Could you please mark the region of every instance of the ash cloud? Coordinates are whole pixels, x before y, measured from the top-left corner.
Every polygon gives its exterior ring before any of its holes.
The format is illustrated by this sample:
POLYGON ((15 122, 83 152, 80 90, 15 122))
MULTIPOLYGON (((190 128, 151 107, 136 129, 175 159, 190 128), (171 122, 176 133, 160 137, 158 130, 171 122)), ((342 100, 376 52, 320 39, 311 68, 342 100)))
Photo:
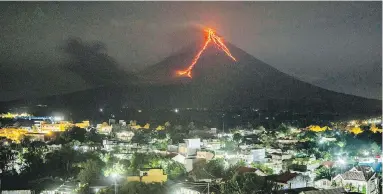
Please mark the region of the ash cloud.
POLYGON ((127 83, 131 80, 132 76, 130 73, 124 71, 115 60, 106 53, 107 49, 105 44, 99 41, 88 43, 83 41, 79 38, 75 37, 71 37, 66 41, 66 45, 62 49, 70 58, 69 62, 65 66, 66 69, 81 76, 87 83, 95 86, 99 86, 121 84, 127 83))

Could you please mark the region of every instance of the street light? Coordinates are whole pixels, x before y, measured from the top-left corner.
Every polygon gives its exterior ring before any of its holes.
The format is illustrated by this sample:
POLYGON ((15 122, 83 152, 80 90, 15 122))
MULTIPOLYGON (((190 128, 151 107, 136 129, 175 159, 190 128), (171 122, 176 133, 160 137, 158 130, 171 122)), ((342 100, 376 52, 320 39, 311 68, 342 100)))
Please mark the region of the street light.
POLYGON ((345 161, 343 159, 339 158, 338 161, 339 164, 344 165, 345 163, 345 161))
POLYGON ((346 162, 342 159, 340 157, 337 162, 339 165, 340 163, 341 171, 343 174, 343 170, 346 162))

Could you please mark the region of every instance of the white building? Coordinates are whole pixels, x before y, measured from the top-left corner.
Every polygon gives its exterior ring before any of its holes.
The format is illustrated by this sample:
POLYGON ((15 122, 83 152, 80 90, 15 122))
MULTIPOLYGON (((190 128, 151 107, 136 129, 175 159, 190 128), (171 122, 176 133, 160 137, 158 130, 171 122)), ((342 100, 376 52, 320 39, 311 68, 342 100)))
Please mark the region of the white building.
POLYGON ((122 131, 124 132, 120 132, 116 133, 116 138, 120 140, 129 141, 131 140, 134 135, 135 134, 131 131, 122 131))
POLYGON ((359 167, 354 167, 348 171, 342 174, 339 174, 333 178, 333 180, 336 184, 337 186, 341 186, 346 189, 346 190, 351 191, 363 192, 367 194, 377 194, 378 192, 378 179, 376 175, 376 174, 371 167, 363 166, 357 166, 359 167))
POLYGON ((202 146, 207 149, 212 150, 217 150, 221 149, 222 145, 221 147, 221 142, 217 139, 214 139, 210 140, 203 140, 202 142, 202 146))
POLYGON ((266 151, 263 147, 263 149, 257 149, 251 150, 251 152, 253 159, 252 157, 253 162, 264 162, 265 160, 266 155, 266 151))
POLYGON ((326 178, 322 179, 321 179, 314 181, 314 187, 318 189, 328 189, 332 188, 331 184, 332 186, 331 180, 325 179, 326 178))
POLYGON ((309 178, 306 176, 298 173, 294 173, 286 172, 277 176, 275 181, 278 185, 281 190, 287 189, 291 189, 307 187, 308 182, 309 178))
POLYGON ((291 154, 281 153, 273 153, 272 155, 271 153, 272 160, 277 161, 281 161, 285 160, 293 158, 292 157, 292 156, 291 154))
POLYGON ((184 139, 185 143, 183 144, 179 144, 179 153, 185 154, 187 156, 192 156, 196 155, 197 151, 201 149, 201 140, 198 138, 194 139, 184 139))

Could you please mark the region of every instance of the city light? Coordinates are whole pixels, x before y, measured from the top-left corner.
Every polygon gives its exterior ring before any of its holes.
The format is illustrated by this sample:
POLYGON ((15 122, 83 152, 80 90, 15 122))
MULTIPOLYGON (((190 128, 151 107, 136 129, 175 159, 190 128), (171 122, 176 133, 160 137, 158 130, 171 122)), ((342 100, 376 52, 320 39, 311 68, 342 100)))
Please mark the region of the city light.
POLYGON ((99 112, 103 112, 104 111, 102 107, 101 109, 100 107, 99 112))
POLYGON ((345 163, 346 162, 342 159, 340 157, 337 161, 337 163, 340 163, 338 164, 344 165, 345 163))
POLYGON ((60 116, 56 116, 52 118, 54 119, 53 120, 57 122, 57 121, 61 121, 65 119, 64 118, 60 116))
POLYGON ((175 108, 177 109, 174 109, 174 112, 177 113, 179 112, 179 109, 175 108))

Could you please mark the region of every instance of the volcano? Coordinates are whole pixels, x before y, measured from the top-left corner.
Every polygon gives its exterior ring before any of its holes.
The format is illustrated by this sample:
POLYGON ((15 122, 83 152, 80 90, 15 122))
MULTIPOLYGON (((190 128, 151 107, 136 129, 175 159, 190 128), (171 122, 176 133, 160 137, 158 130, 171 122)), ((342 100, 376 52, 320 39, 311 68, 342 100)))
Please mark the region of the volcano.
POLYGON ((321 88, 299 80, 278 70, 256 58, 230 43, 224 42, 232 58, 218 46, 213 44, 205 48, 192 69, 192 75, 180 76, 179 71, 188 69, 206 41, 204 36, 199 40, 181 49, 177 52, 158 63, 136 74, 136 82, 123 85, 110 85, 99 88, 62 95, 53 96, 31 100, 14 101, 18 104, 22 103, 37 104, 48 104, 48 106, 59 106, 74 110, 83 111, 108 104, 118 110, 122 107, 155 109, 190 108, 208 108, 213 110, 238 109, 248 108, 255 109, 266 109, 270 111, 279 111, 286 110, 298 112, 320 112, 370 114, 380 114, 381 108, 381 101, 343 94, 321 88))
POLYGON ((176 70, 181 69, 187 69, 189 64, 194 58, 196 54, 199 50, 204 41, 200 41, 185 47, 175 54, 166 58, 158 64, 148 68, 140 73, 143 82, 149 85, 154 86, 174 88, 174 90, 168 91, 164 99, 170 99, 171 103, 174 107, 210 107, 223 108, 233 107, 240 108, 253 107, 278 110, 278 109, 304 111, 357 112, 361 112, 380 111, 380 101, 339 93, 321 88, 299 80, 278 70, 254 57, 230 43, 226 44, 231 53, 237 60, 233 60, 225 53, 213 46, 206 48, 193 69, 193 79, 178 76, 176 70))

